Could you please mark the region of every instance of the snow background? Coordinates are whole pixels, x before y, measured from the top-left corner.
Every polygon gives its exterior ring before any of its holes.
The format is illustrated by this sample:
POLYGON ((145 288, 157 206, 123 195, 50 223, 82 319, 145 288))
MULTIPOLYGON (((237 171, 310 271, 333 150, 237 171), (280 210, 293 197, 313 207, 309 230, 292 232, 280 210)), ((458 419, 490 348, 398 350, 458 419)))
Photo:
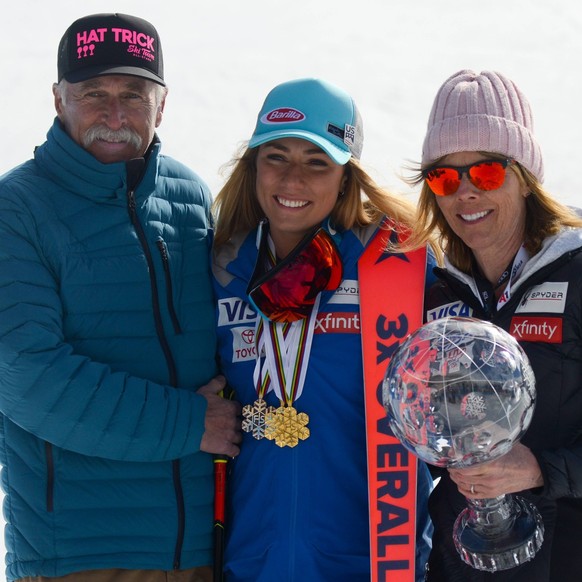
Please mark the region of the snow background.
POLYGON ((170 89, 163 122, 158 131, 166 152, 195 169, 216 194, 224 180, 220 170, 252 132, 257 114, 268 91, 278 83, 298 77, 320 77, 339 85, 353 96, 363 117, 365 138, 362 162, 379 183, 414 199, 416 195, 401 179, 403 165, 419 161, 428 116, 436 92, 446 78, 461 68, 498 70, 513 79, 527 96, 533 109, 537 137, 544 151, 546 188, 565 204, 582 205, 575 172, 582 167, 582 153, 577 145, 582 127, 581 106, 582 4, 575 0, 490 0, 486 3, 449 0, 224 0, 198 1, 108 0, 21 0, 4 7, 0 49, 4 92, 0 131, 2 137, 0 174, 32 156, 33 148, 43 142, 54 115, 51 85, 56 79, 56 56, 58 43, 66 28, 77 18, 97 12, 122 12, 148 18, 159 31, 164 53, 166 81, 170 89))

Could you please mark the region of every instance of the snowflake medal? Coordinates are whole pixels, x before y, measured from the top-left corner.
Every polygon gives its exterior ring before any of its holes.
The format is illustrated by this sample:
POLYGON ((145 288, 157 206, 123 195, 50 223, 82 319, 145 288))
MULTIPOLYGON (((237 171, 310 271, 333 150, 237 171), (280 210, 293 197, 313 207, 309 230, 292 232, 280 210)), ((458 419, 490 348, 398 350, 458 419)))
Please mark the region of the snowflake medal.
POLYGON ((294 407, 282 405, 266 418, 265 439, 274 440, 276 445, 283 447, 287 446, 294 447, 298 444, 300 440, 305 440, 311 435, 307 425, 310 419, 306 413, 298 413, 294 407))
POLYGON ((242 423, 242 430, 251 434, 257 440, 262 440, 265 436, 266 422, 267 416, 271 416, 275 412, 275 408, 272 406, 268 406, 265 400, 259 397, 252 405, 245 405, 242 410, 242 414, 243 418, 242 423))

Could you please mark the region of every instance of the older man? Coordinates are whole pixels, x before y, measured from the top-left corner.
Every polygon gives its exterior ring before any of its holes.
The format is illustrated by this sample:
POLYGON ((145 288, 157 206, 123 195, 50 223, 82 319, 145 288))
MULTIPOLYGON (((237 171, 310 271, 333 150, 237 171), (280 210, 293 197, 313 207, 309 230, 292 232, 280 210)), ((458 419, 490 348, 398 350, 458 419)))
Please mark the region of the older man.
POLYGON ((7 579, 128 582, 211 580, 212 510, 212 453, 236 456, 240 439, 238 405, 218 397, 225 380, 216 376, 214 304, 208 266, 210 192, 197 175, 179 162, 161 155, 156 129, 161 123, 166 96, 160 40, 155 28, 143 19, 121 14, 96 14, 76 20, 65 32, 58 50, 58 82, 53 86, 57 118, 33 158, 0 179, 0 458, 5 499, 7 579))

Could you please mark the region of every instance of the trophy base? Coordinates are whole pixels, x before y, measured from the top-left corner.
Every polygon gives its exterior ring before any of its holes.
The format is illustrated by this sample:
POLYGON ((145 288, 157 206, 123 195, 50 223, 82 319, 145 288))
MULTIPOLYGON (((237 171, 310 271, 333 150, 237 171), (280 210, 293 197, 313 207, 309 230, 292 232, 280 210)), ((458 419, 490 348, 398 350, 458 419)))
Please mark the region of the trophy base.
POLYGON ((544 526, 537 508, 521 497, 508 495, 492 500, 469 500, 469 507, 459 514, 454 526, 453 535, 456 548, 464 562, 478 570, 494 572, 510 569, 531 560, 543 544, 544 526))

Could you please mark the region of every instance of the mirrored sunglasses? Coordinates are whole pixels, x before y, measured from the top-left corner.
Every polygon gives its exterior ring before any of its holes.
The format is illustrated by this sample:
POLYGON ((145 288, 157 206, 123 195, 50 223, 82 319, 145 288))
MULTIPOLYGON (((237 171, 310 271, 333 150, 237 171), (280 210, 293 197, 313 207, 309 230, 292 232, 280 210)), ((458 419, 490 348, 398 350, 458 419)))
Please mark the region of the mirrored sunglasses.
POLYGON ((459 188, 463 175, 466 174, 473 185, 480 190, 487 191, 495 190, 499 188, 504 184, 507 166, 516 162, 507 159, 505 160, 489 159, 480 161, 464 166, 455 166, 439 165, 428 168, 422 171, 422 175, 432 192, 438 196, 446 196, 454 194, 459 188))
POLYGON ((247 290, 250 301, 256 310, 273 322, 291 322, 309 317, 318 294, 322 291, 334 291, 340 285, 343 275, 343 267, 337 246, 328 232, 322 228, 306 235, 287 257, 268 270, 269 261, 274 262, 269 258, 268 235, 268 227, 263 229, 257 262, 247 290))

